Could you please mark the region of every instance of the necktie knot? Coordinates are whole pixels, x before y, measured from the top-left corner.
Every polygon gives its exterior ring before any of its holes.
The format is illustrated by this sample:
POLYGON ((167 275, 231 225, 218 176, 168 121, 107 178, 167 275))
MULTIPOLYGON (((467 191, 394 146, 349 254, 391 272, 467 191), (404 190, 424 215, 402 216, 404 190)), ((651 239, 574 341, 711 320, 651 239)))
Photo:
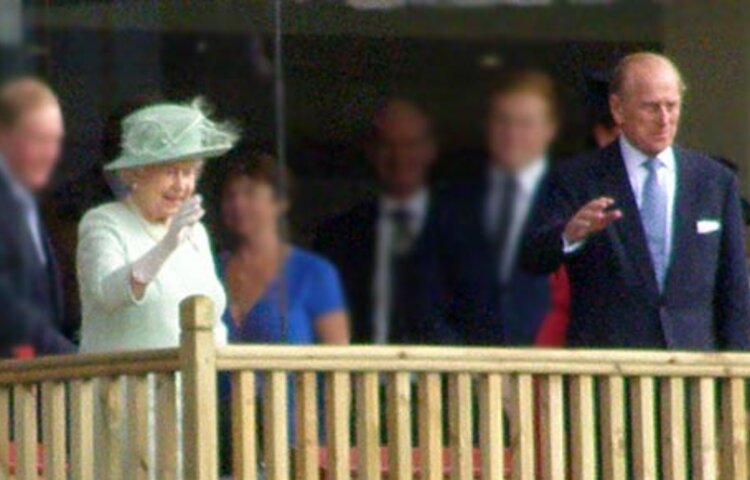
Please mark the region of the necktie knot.
POLYGON ((391 211, 390 216, 394 222, 400 225, 408 225, 411 219, 411 213, 408 209, 404 208, 398 208, 391 211))
POLYGON ((515 196, 516 191, 518 187, 518 183, 517 179, 515 175, 509 172, 503 174, 497 182, 501 192, 501 196, 512 198, 515 196))
POLYGON ((414 233, 412 227, 412 212, 405 208, 397 208, 390 212, 390 217, 392 221, 394 229, 393 234, 393 251, 397 254, 404 254, 410 249, 414 239, 414 233))
POLYGON ((655 156, 644 161, 642 165, 650 172, 648 173, 657 173, 662 164, 660 159, 656 158, 655 156))

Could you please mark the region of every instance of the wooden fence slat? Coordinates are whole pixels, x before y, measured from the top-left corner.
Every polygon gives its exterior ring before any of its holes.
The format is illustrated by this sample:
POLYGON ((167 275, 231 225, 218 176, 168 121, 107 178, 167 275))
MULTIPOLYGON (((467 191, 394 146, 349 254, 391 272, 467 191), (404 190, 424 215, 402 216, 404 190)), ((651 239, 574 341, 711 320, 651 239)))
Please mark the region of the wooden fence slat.
POLYGON ((411 422, 411 388, 409 372, 397 372, 388 376, 387 385, 388 407, 387 407, 389 467, 390 478, 400 479, 405 478, 411 478, 413 474, 412 457, 411 422))
POLYGON ((513 480, 531 480, 535 478, 536 474, 534 415, 534 393, 533 376, 526 374, 521 374, 516 376, 513 382, 511 428, 511 452, 513 460, 513 480))
POLYGON ((479 405, 481 462, 482 480, 503 480, 505 476, 504 427, 503 394, 503 383, 501 374, 488 374, 481 378, 479 384, 479 405))
POLYGON ((718 478, 717 444, 716 403, 714 378, 696 378, 692 381, 691 396, 691 427, 692 449, 691 456, 693 465, 692 476, 694 480, 714 480, 718 478))
POLYGON ((137 377, 127 377, 127 457, 126 463, 128 467, 127 478, 137 480, 148 480, 151 467, 151 460, 149 448, 149 381, 147 376, 139 376, 137 377))
POLYGON ((42 386, 42 432, 44 448, 44 479, 49 480, 66 480, 67 476, 66 469, 67 465, 66 452, 66 417, 65 384, 60 382, 44 382, 42 386))
POLYGON ((726 478, 750 478, 750 473, 748 469, 748 420, 746 386, 744 378, 728 378, 722 380, 722 451, 723 462, 721 470, 726 478))
POLYGON ((565 421, 564 391, 563 378, 558 375, 552 375, 541 378, 541 396, 540 400, 541 408, 541 420, 539 428, 541 436, 541 453, 540 457, 542 462, 542 478, 546 480, 563 480, 567 477, 565 432, 566 428, 565 421))
POLYGON ((180 443, 178 439, 177 394, 177 376, 173 373, 155 374, 156 430, 156 478, 160 480, 176 480, 178 475, 178 450, 180 443))
POLYGON ((379 378, 378 373, 368 372, 357 375, 357 395, 356 399, 357 405, 357 441, 359 457, 358 472, 358 478, 365 480, 381 480, 380 437, 381 428, 380 419, 379 378))
POLYGON ((16 451, 16 477, 20 480, 36 480, 38 476, 37 452, 38 446, 37 415, 37 387, 33 384, 22 384, 14 386, 13 414, 15 426, 14 430, 16 451))
POLYGON ((231 402, 232 434, 233 473, 236 480, 256 480, 258 475, 257 468, 258 455, 257 440, 257 417, 255 372, 244 371, 232 373, 232 398, 231 402))
POLYGON ((468 372, 449 375, 449 398, 448 402, 449 412, 449 429, 451 448, 451 479, 456 480, 468 480, 473 478, 472 429, 472 407, 471 376, 468 372))
POLYGON ((637 377, 632 380, 630 389, 632 410, 632 424, 631 429, 633 437, 633 475, 637 478, 645 480, 656 480, 658 475, 657 458, 655 382, 653 377, 637 377))
POLYGON ((317 387, 317 374, 313 372, 298 372, 296 376, 296 449, 295 475, 298 480, 317 480, 319 476, 319 445, 317 387))
POLYGON ((570 399, 570 423, 571 427, 570 450, 570 456, 571 478, 579 480, 596 480, 598 476, 597 428, 594 399, 594 379, 588 375, 571 377, 569 385, 570 399))
POLYGON ((5 387, 0 387, 0 480, 10 480, 10 458, 9 460, 10 444, 11 419, 10 417, 11 393, 9 388, 5 387))
POLYGON ((264 389, 264 398, 263 402, 264 412, 263 418, 264 428, 264 449, 266 472, 266 478, 270 480, 288 480, 290 471, 289 464, 289 442, 288 427, 289 429, 287 373, 279 371, 271 371, 266 374, 264 389))
POLYGON ((184 476, 189 479, 214 480, 218 477, 218 406, 216 352, 216 338, 214 334, 214 328, 216 321, 216 307, 210 298, 203 296, 192 296, 180 302, 180 325, 181 329, 180 344, 181 383, 182 431, 183 438, 188 439, 182 444, 184 476))
POLYGON ((70 426, 71 431, 70 438, 70 472, 72 480, 94 480, 94 465, 93 461, 94 451, 94 425, 92 413, 94 409, 94 387, 91 380, 77 380, 72 382, 71 387, 70 426))
POLYGON ((661 441, 662 471, 664 480, 685 480, 688 475, 687 437, 686 430, 686 412, 687 406, 685 400, 685 382, 683 378, 663 378, 660 385, 661 407, 661 441))
POLYGON ((600 379, 600 410, 602 417, 601 425, 602 429, 602 475, 609 480, 628 480, 627 459, 626 412, 625 384, 623 376, 611 376, 600 379))
POLYGON ((99 391, 99 399, 102 415, 98 420, 102 422, 94 432, 97 437, 97 447, 100 447, 100 460, 96 469, 104 470, 96 473, 97 477, 112 480, 119 480, 123 478, 123 443, 124 427, 123 410, 124 388, 122 379, 118 377, 108 377, 100 380, 99 391))
POLYGON ((421 466, 421 480, 443 480, 443 435, 441 378, 439 374, 433 373, 424 373, 419 375, 418 392, 418 407, 419 439, 421 466))
POLYGON ((326 396, 325 394, 327 447, 328 453, 328 478, 334 480, 347 480, 351 479, 350 444, 350 427, 349 420, 351 395, 350 394, 350 374, 346 372, 331 372, 326 377, 326 396))

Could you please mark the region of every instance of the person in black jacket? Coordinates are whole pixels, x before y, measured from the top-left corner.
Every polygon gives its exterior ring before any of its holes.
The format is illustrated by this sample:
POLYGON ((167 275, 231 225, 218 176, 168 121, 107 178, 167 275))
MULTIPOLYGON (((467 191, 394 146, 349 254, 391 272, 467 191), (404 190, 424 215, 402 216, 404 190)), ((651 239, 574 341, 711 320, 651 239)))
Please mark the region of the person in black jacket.
POLYGON ((327 221, 317 229, 313 248, 335 263, 341 275, 351 315, 353 342, 382 344, 393 343, 423 343, 427 340, 423 323, 429 298, 422 286, 423 274, 416 260, 423 244, 425 227, 432 217, 435 203, 429 185, 429 175, 437 156, 437 146, 430 120, 423 110, 408 99, 390 99, 375 117, 370 158, 380 185, 380 194, 375 198, 365 200, 348 211, 327 221))
POLYGON ((39 215, 35 194, 46 186, 59 160, 64 131, 62 112, 55 94, 43 83, 35 79, 24 78, 11 81, 0 87, 0 306, 0 356, 6 357, 32 353, 41 355, 74 352, 75 346, 58 331, 64 316, 62 289, 56 260, 39 215))

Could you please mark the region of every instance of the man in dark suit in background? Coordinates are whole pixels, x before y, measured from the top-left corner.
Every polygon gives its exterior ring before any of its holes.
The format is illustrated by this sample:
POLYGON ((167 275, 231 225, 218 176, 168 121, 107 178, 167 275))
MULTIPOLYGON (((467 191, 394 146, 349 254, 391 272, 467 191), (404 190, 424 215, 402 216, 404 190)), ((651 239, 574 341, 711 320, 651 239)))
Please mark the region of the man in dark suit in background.
POLYGON ((422 323, 427 299, 422 288, 422 274, 414 263, 415 253, 421 249, 423 229, 433 211, 431 193, 428 185, 429 175, 437 156, 437 146, 431 122, 425 113, 411 101, 403 99, 391 99, 378 111, 374 121, 374 133, 369 155, 381 188, 379 196, 356 205, 353 209, 328 221, 317 230, 313 248, 333 261, 338 268, 345 288, 352 321, 352 334, 354 343, 419 343, 425 340, 422 323))
POLYGON ((572 287, 572 316, 567 339, 571 346, 709 350, 720 349, 745 349, 750 347, 750 300, 745 258, 742 217, 737 183, 733 173, 708 157, 674 145, 680 117, 684 85, 677 67, 665 57, 654 53, 639 53, 625 57, 614 71, 609 102, 615 119, 623 132, 618 140, 604 149, 565 164, 552 176, 548 190, 527 240, 523 255, 525 266, 534 273, 548 273, 566 264, 572 287))
POLYGON ((548 150, 557 132, 558 108, 554 82, 545 74, 535 71, 514 71, 503 76, 490 94, 487 124, 488 163, 483 177, 449 189, 439 200, 435 222, 428 228, 428 243, 432 258, 425 261, 427 275, 432 285, 429 290, 434 297, 431 323, 436 338, 446 343, 477 345, 534 345, 540 327, 553 308, 550 275, 528 275, 518 269, 517 254, 521 238, 538 195, 544 190, 548 161, 548 150))
POLYGON ((0 356, 30 356, 74 352, 74 345, 58 331, 64 315, 62 293, 56 261, 39 217, 35 194, 46 186, 59 159, 64 132, 62 114, 57 98, 49 88, 38 80, 26 78, 12 81, 0 87, 0 306, 0 356))

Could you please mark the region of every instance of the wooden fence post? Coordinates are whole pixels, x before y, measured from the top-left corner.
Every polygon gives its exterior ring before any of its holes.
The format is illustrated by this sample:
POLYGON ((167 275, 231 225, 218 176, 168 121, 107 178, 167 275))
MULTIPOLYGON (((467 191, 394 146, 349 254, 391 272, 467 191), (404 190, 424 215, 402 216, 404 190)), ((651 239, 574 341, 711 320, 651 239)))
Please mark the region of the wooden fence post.
POLYGON ((181 329, 181 340, 180 353, 182 369, 183 437, 183 454, 185 478, 189 480, 216 480, 218 476, 217 389, 217 380, 214 333, 215 315, 213 302, 203 295, 186 298, 180 305, 181 329))

